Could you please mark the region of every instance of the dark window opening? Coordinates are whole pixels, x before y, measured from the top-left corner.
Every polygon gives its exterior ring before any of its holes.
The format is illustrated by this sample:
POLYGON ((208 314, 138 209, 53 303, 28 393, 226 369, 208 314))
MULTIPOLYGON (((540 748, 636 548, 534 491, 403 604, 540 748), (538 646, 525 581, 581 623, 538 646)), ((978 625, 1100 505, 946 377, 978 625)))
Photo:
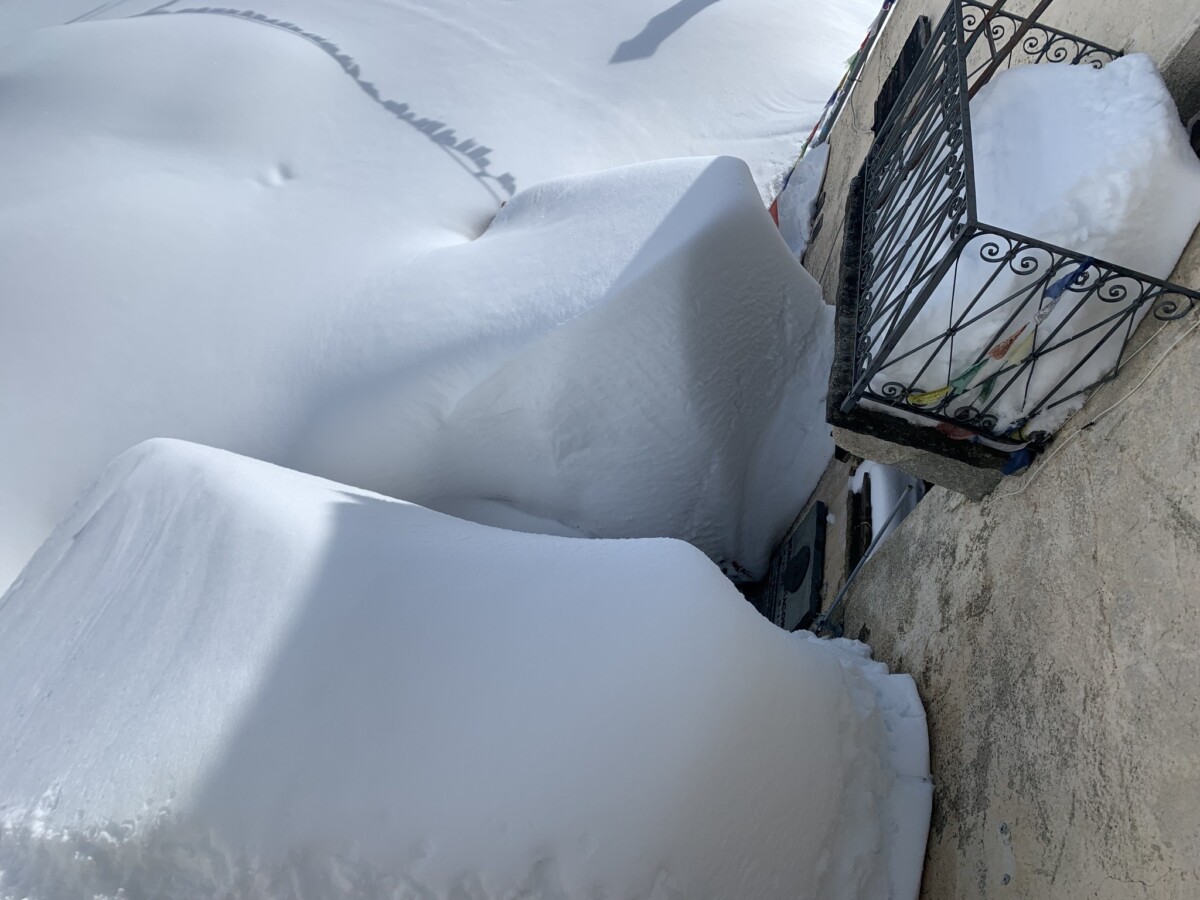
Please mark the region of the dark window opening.
POLYGON ((904 86, 931 38, 931 20, 926 16, 919 16, 892 70, 885 81, 875 102, 873 131, 877 133, 894 106, 904 86))

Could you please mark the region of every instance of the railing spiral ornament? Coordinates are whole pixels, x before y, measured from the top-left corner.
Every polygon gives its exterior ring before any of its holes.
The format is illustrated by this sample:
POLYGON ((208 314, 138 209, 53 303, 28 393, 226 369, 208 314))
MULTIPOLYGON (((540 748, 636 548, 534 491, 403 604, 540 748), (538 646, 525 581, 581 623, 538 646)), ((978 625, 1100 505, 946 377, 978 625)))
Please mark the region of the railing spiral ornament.
POLYGON ((1135 279, 1121 273, 1109 271, 1100 276, 1094 287, 1094 294, 1101 301, 1107 303, 1124 303, 1130 299, 1130 293, 1132 287, 1135 299, 1145 295, 1150 286, 1142 283, 1135 279))
POLYGON ((848 265, 853 265, 854 286, 843 301, 853 334, 839 339, 839 352, 851 356, 847 387, 841 388, 836 402, 844 415, 865 404, 903 413, 905 429, 918 415, 950 437, 977 435, 995 446, 1043 446, 1064 416, 1046 418, 1048 411, 1063 409, 1118 371, 1131 334, 1144 314, 1166 321, 1181 318, 1196 308, 1200 293, 979 221, 975 210, 969 91, 998 64, 1074 64, 1100 67, 1121 55, 1116 51, 1003 10, 992 12, 992 0, 953 0, 880 129, 864 165, 856 217, 848 217, 848 265))
MULTIPOLYGON (((1085 294, 1096 290, 1101 277, 1099 269, 1094 266, 1089 266, 1067 281, 1066 290, 1078 294, 1085 294)), ((1079 265, 1073 260, 1064 260, 1061 267, 1064 270, 1073 267, 1077 270, 1079 265)))
POLYGON ((1045 267, 1047 261, 1038 254, 1034 248, 1024 247, 1011 253, 1007 263, 1008 268, 1016 275, 1025 276, 1035 275, 1045 267))
POLYGON ((1012 259, 1013 250, 1011 241, 1006 241, 1003 247, 995 235, 989 235, 989 239, 982 243, 978 252, 981 259, 986 262, 1006 262, 1012 259))
POLYGON ((1157 320, 1168 321, 1179 319, 1191 312, 1197 304, 1197 298, 1172 291, 1168 292, 1159 292, 1153 303, 1153 315, 1157 320))
POLYGON ((1080 53, 1075 62, 1078 65, 1084 65, 1098 70, 1111 61, 1110 51, 1094 48, 1086 48, 1080 53))
POLYGON ((966 405, 955 409, 952 416, 955 423, 981 430, 990 431, 994 430, 998 424, 996 415, 985 413, 973 405, 966 405))

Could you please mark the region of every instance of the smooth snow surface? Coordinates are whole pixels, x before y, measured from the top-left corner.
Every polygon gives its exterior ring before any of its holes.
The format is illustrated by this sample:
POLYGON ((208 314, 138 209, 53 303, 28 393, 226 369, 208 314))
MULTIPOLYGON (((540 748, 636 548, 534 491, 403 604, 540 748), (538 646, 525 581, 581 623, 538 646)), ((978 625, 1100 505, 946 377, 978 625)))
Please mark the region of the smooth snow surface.
MULTIPOLYGON (((1176 108, 1151 59, 1134 53, 1097 70, 1086 66, 1022 65, 998 74, 972 101, 971 111, 978 213, 981 221, 1155 277, 1167 279, 1200 219, 1200 162, 1190 147, 1176 108)), ((998 305, 1033 282, 1020 258, 997 274, 994 264, 980 261, 990 236, 974 238, 888 358, 896 359, 938 337, 953 320, 978 319, 941 348, 930 365, 928 350, 886 367, 873 385, 879 391, 890 381, 906 385, 921 376, 914 391, 935 391, 979 361, 1009 331, 999 332, 1013 314, 1012 304, 998 305), (968 317, 965 304, 986 285, 987 292, 968 317), (993 304, 1000 308, 980 317, 993 304)), ((1032 375, 1022 372, 1004 394, 982 402, 974 390, 966 393, 945 411, 952 415, 957 407, 987 405, 1001 429, 1026 415, 1042 397, 1065 398, 1106 376, 1116 362, 1127 329, 1121 327, 1062 387, 1054 388, 1098 342, 1086 339, 1038 360, 1032 375)), ((1094 297, 1076 314, 1070 290, 1037 331, 1037 348, 1087 332, 1113 314, 1115 305, 1094 297)), ((1051 408, 1028 423, 1026 431, 1054 431, 1086 398, 1079 396, 1051 408)), ((1045 275, 1047 253, 1029 250, 1021 256, 1035 262, 1036 278, 1045 275)), ((1008 327, 1012 332, 1038 311, 1036 304, 1008 327)))
POLYGON ((811 237, 816 202, 821 189, 828 159, 830 144, 826 142, 810 149, 796 165, 778 199, 779 229, 794 256, 802 262, 811 237))
POLYGON ((114 455, 148 437, 192 439, 410 499, 498 504, 588 535, 670 535, 694 541, 716 559, 760 571, 771 535, 787 525, 830 450, 810 376, 822 367, 809 347, 828 343, 812 286, 760 214, 879 4, 877 0, 755 0, 666 4, 487 0, 469 4, 264 0, 247 9, 183 3, 10 0, 0 6, 0 260, 5 292, 0 362, 0 585, 7 584, 72 501, 114 455), (747 470, 772 465, 779 502, 747 470), (693 155, 707 159, 614 171, 613 167, 693 155), (787 424, 769 426, 781 398, 787 424))
POLYGON ((724 158, 654 163, 540 185, 518 194, 479 241, 419 260, 406 273, 411 294, 439 300, 398 315, 387 297, 363 311, 373 343, 355 358, 364 367, 379 359, 372 378, 357 378, 306 423, 290 460, 296 467, 445 509, 442 498, 482 498, 511 502, 525 512, 595 536, 678 536, 729 565, 760 572, 774 540, 809 495, 832 451, 821 403, 830 359, 831 316, 814 281, 793 262, 759 200, 743 163, 724 158), (396 356, 421 360, 417 367, 394 369, 396 356))
POLYGON ((349 898, 822 898, 916 898, 930 801, 925 720, 912 682, 869 660, 860 644, 787 634, 762 619, 703 554, 676 540, 579 540, 491 528, 220 451, 174 441, 153 441, 121 455, 64 520, 0 604, 0 809, 0 897, 58 900, 128 897, 349 898))

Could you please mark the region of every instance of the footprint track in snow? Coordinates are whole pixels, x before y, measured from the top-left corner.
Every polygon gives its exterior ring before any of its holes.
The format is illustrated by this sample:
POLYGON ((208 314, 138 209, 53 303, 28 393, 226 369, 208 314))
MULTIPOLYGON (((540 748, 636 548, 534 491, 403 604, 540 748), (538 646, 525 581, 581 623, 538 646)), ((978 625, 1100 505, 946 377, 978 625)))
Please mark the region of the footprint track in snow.
POLYGON ((296 178, 294 170, 288 163, 279 163, 267 169, 269 170, 257 179, 261 186, 275 188, 282 187, 296 178))

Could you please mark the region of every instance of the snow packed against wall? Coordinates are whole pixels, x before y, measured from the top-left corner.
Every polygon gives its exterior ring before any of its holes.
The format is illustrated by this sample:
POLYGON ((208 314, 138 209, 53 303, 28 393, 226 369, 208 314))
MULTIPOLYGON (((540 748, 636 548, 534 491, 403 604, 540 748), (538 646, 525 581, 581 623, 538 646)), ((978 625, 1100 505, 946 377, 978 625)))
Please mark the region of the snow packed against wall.
MULTIPOLYGON (((978 216, 980 221, 1154 277, 1167 279, 1200 220, 1200 160, 1191 148, 1177 109, 1151 58, 1134 53, 1100 68, 1051 64, 1018 66, 996 75, 970 103, 978 216)), ((986 248, 997 239, 986 234, 973 239, 902 337, 872 387, 883 392, 888 383, 913 386, 908 395, 940 397, 947 383, 957 385, 944 414, 972 407, 996 416, 998 430, 1023 420, 1045 398, 1067 398, 1105 377, 1117 362, 1129 323, 1101 342, 1110 325, 1102 324, 1120 309, 1125 284, 1093 296, 1077 312, 1071 298, 1096 283, 1096 271, 1069 265, 1058 274, 1079 279, 1061 304, 1037 297, 1018 314, 1009 300, 1046 275, 1048 252, 1028 249, 1009 265, 998 267, 986 248), (1005 391, 990 395, 993 372, 1017 367, 1033 353, 1089 333, 1093 335, 1037 359, 1037 366, 1018 367, 1005 391), (952 323, 968 323, 948 340, 939 339, 952 323)), ((1022 432, 1055 431, 1086 399, 1081 394, 1050 407, 1023 426, 1022 432)), ((1152 308, 1147 302, 1133 319, 1134 325, 1152 308)))
POLYGON ((702 553, 674 539, 584 540, 495 529, 232 454, 177 441, 151 441, 118 457, 43 545, 0 606, 0 810, 0 895, 5 898, 236 897, 566 898, 916 898, 931 797, 924 716, 912 680, 869 660, 860 644, 785 633, 761 618, 702 553))
POLYGON ((880 545, 916 507, 925 494, 925 483, 921 480, 895 468, 872 461, 864 461, 857 466, 849 482, 849 491, 855 494, 861 494, 865 487, 869 490, 871 534, 871 541, 880 545))
POLYGON ((809 148, 793 170, 778 198, 778 226, 781 234, 796 258, 802 262, 811 238, 817 201, 820 193, 828 161, 830 146, 828 142, 809 148))
POLYGON ((0 582, 6 585, 79 493, 117 453, 150 436, 192 439, 388 493, 550 530, 597 535, 668 535, 692 540, 714 558, 759 573, 771 535, 786 526, 829 450, 816 398, 814 345, 827 343, 814 289, 760 214, 877 9, 879 0, 758 0, 667 4, 661 14, 634 0, 586 3, 485 1, 446 9, 416 0, 371 4, 257 0, 250 9, 143 0, 11 0, 0 7, 0 268, 6 285, 0 347, 0 582), (655 159, 733 154, 747 162, 688 162, 606 171, 655 159), (769 467, 779 494, 759 477, 769 467))

